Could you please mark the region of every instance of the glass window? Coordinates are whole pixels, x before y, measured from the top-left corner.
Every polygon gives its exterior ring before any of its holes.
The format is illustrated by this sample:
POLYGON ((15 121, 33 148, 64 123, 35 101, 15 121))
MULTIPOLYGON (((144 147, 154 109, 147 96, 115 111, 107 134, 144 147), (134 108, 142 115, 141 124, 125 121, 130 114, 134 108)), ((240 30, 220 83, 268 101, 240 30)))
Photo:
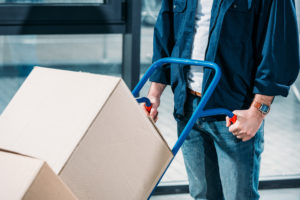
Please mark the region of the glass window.
POLYGON ((67 3, 85 3, 83 4, 92 3, 105 3, 105 0, 0 0, 0 3, 19 3, 34 4, 49 3, 53 3, 57 4, 62 3, 62 4, 67 3))
POLYGON ((37 65, 39 66, 77 71, 89 72, 117 76, 121 76, 122 48, 122 34, 115 34, 113 35, 46 35, 38 36, 34 35, 22 36, 0 36, 0 114, 28 75, 33 67, 37 65))

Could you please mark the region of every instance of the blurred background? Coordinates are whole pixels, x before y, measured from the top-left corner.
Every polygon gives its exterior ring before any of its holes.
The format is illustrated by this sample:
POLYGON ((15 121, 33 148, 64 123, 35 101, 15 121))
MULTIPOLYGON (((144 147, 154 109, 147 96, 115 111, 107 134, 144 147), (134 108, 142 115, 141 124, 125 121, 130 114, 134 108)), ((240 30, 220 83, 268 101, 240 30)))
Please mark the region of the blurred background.
MULTIPOLYGON (((88 72, 123 77, 130 88, 134 86, 139 78, 151 64, 152 56, 153 29, 161 4, 161 0, 144 0, 138 2, 119 0, 0 0, 0 115, 34 66, 38 66, 88 72)), ((261 181, 260 188, 277 188, 300 187, 300 92, 300 78, 297 79, 287 98, 276 97, 265 124, 265 150, 262 156, 261 181)), ((163 95, 159 120, 157 124, 170 146, 173 146, 176 141, 176 123, 172 116, 173 108, 173 96, 171 91, 169 87, 163 95)), ((187 179, 181 154, 179 154, 164 177, 160 185, 163 193, 165 187, 176 193, 187 190, 187 179)), ((297 16, 300 23, 300 1, 296 0, 297 16)), ((147 95, 148 83, 140 95, 147 95)))

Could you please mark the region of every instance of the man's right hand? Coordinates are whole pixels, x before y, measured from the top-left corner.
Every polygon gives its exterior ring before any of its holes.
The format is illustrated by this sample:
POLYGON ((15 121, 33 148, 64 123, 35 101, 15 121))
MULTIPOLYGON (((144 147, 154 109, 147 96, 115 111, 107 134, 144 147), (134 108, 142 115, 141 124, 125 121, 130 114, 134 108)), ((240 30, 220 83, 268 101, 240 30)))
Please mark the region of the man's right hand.
POLYGON ((150 113, 146 110, 145 105, 146 104, 141 104, 141 105, 143 109, 146 113, 149 116, 156 122, 158 119, 158 108, 160 104, 160 99, 161 95, 164 90, 166 86, 166 85, 160 83, 152 82, 147 96, 152 104, 152 108, 150 112, 150 113))
POLYGON ((143 108, 144 110, 147 114, 149 116, 156 122, 158 119, 158 108, 160 104, 160 97, 148 96, 147 97, 150 101, 152 105, 152 107, 150 113, 148 112, 144 106, 146 104, 143 104, 143 108))

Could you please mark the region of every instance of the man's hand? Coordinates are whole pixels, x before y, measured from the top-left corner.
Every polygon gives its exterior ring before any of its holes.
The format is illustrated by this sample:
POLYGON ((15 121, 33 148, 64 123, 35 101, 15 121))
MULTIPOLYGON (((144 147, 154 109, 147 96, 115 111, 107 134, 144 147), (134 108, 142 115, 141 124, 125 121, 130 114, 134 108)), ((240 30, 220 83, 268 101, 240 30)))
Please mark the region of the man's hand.
POLYGON ((143 104, 141 104, 142 108, 146 113, 149 116, 156 122, 158 119, 158 108, 160 104, 160 97, 166 86, 166 85, 159 83, 152 82, 152 83, 149 90, 148 96, 147 96, 152 104, 152 108, 150 112, 150 113, 146 110, 144 102, 143 104))
POLYGON ((256 108, 252 106, 247 110, 237 110, 233 112, 237 117, 237 121, 232 125, 230 125, 230 122, 228 117, 226 117, 226 126, 229 127, 229 131, 239 139, 240 139, 245 142, 249 140, 253 137, 254 137, 256 133, 260 127, 264 118, 264 115, 256 108))
POLYGON ((248 110, 237 110, 232 112, 237 116, 237 120, 232 126, 231 124, 228 117, 226 117, 226 127, 229 127, 229 131, 239 139, 240 139, 245 142, 249 140, 255 136, 257 132, 260 127, 265 116, 265 115, 252 105, 256 102, 264 103, 265 104, 270 106, 272 102, 274 97, 273 96, 269 96, 258 94, 256 94, 252 104, 248 110))
POLYGON ((150 101, 152 105, 152 107, 150 113, 146 110, 145 105, 145 103, 142 104, 143 109, 146 113, 148 117, 149 116, 156 122, 158 119, 158 108, 160 104, 160 97, 154 96, 150 96, 148 95, 147 97, 150 101))

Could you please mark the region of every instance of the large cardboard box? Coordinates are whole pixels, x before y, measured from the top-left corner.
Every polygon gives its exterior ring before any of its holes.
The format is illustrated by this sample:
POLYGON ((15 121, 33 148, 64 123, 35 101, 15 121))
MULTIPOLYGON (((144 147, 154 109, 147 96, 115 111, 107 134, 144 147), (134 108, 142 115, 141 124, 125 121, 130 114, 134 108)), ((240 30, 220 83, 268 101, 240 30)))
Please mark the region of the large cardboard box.
POLYGON ((171 151, 157 129, 146 116, 124 83, 120 78, 68 71, 43 68, 35 68, 18 91, 1 116, 0 125, 0 148, 11 151, 39 158, 48 162, 56 174, 58 174, 79 199, 95 199, 99 200, 120 199, 136 200, 147 199, 156 183, 173 156, 171 151))
POLYGON ((68 200, 75 200, 76 198, 69 189, 62 181, 50 168, 45 162, 37 159, 11 153, 0 151, 0 200, 68 200))

